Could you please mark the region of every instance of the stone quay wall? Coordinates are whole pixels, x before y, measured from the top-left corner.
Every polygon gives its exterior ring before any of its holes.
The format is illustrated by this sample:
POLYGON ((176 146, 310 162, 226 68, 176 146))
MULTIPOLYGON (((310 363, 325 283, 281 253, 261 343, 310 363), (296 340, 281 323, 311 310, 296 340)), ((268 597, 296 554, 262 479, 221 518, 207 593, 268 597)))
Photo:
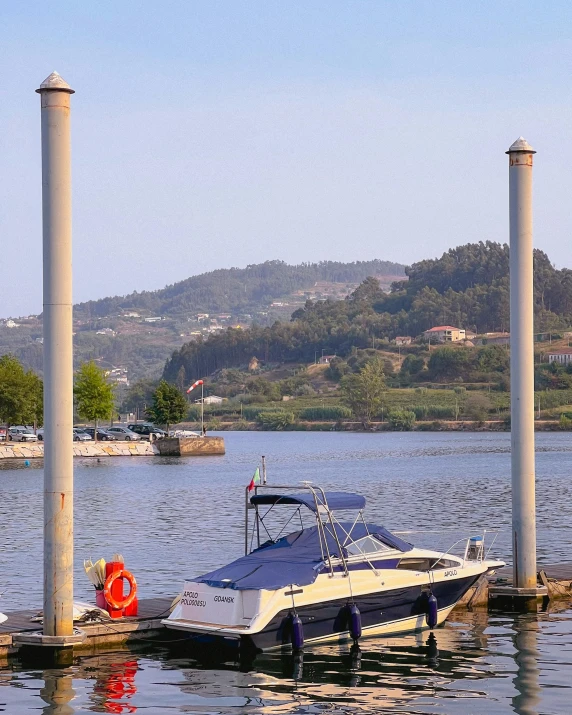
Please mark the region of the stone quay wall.
MULTIPOLYGON (((138 441, 134 442, 73 442, 73 457, 143 456, 154 456, 155 452, 151 444, 145 441, 138 441)), ((34 443, 7 443, 0 442, 0 459, 27 459, 44 458, 44 444, 40 442, 34 443)))

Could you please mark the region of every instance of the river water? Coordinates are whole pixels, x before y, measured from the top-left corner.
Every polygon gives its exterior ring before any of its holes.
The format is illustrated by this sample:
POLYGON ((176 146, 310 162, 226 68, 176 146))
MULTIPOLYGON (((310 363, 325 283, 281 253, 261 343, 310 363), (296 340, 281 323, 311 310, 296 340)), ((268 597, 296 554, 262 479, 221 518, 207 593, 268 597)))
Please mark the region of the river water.
MULTIPOLYGON (((306 479, 326 488, 359 492, 367 497, 367 519, 406 534, 408 541, 444 550, 459 538, 488 529, 498 531, 491 555, 510 560, 510 435, 483 433, 385 433, 378 434, 226 432, 227 456, 194 458, 116 458, 75 461, 75 518, 76 600, 93 600, 93 591, 83 572, 82 560, 121 552, 138 581, 140 597, 176 595, 184 581, 242 554, 244 489, 264 453, 267 458, 269 483, 294 484, 306 479)), ((476 713, 564 714, 572 712, 572 609, 561 603, 538 615, 520 615, 455 612, 444 627, 430 633, 362 641, 359 655, 337 645, 307 648, 302 660, 278 654, 261 654, 252 662, 205 663, 192 660, 187 652, 157 647, 153 651, 123 652, 82 658, 72 667, 60 670, 26 670, 13 663, 0 669, 0 712, 19 713, 236 713, 434 713, 470 715, 476 713)), ((42 561, 42 464, 0 463, 0 610, 41 607, 42 561)), ((572 560, 572 501, 570 497, 572 441, 567 433, 537 434, 538 561, 546 563, 572 560)))

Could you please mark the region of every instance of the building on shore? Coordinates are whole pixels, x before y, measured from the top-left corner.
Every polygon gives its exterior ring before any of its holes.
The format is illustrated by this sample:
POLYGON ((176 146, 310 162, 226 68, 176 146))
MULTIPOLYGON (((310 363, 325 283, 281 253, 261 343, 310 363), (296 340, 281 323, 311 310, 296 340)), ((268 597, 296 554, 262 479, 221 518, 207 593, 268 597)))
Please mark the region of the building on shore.
POLYGON ((466 330, 451 326, 436 326, 423 332, 425 338, 433 342, 455 342, 466 339, 466 330))
POLYGON ((572 348, 564 348, 560 349, 554 349, 548 351, 548 363, 557 362, 563 365, 567 365, 572 363, 572 348))

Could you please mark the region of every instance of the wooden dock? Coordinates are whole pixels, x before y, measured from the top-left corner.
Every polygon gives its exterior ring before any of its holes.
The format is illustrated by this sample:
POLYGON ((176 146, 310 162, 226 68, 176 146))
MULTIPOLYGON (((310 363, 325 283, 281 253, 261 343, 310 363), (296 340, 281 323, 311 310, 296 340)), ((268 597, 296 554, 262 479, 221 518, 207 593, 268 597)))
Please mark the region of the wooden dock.
MULTIPOLYGON (((554 600, 572 600, 572 563, 565 563, 556 564, 538 564, 539 585, 544 585, 548 590, 548 598, 554 600)), ((491 575, 481 577, 477 583, 468 591, 458 603, 456 608, 487 607, 491 601, 490 589, 495 587, 512 586, 513 575, 511 566, 505 566, 491 575)))
MULTIPOLYGON (((167 617, 173 598, 161 597, 140 600, 138 606, 139 615, 136 617, 75 624, 87 634, 87 640, 81 644, 73 646, 74 653, 88 654, 106 649, 112 649, 122 644, 154 639, 160 635, 167 640, 170 632, 161 624, 161 620, 167 617)), ((30 620, 38 614, 38 609, 6 612, 8 619, 0 625, 0 661, 17 652, 18 646, 13 643, 12 634, 42 630, 41 623, 30 620)))

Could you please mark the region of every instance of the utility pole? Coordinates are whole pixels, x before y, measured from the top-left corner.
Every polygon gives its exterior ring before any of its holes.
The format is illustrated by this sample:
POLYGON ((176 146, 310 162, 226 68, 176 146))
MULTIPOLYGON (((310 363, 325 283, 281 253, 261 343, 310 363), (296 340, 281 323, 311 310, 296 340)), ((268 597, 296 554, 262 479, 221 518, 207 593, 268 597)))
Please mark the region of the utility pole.
POLYGON ((508 149, 509 163, 510 260, 511 407, 512 531, 513 535, 513 596, 531 597, 537 595, 535 487, 534 396, 533 251, 532 208, 532 174, 534 149, 521 137, 508 149))

